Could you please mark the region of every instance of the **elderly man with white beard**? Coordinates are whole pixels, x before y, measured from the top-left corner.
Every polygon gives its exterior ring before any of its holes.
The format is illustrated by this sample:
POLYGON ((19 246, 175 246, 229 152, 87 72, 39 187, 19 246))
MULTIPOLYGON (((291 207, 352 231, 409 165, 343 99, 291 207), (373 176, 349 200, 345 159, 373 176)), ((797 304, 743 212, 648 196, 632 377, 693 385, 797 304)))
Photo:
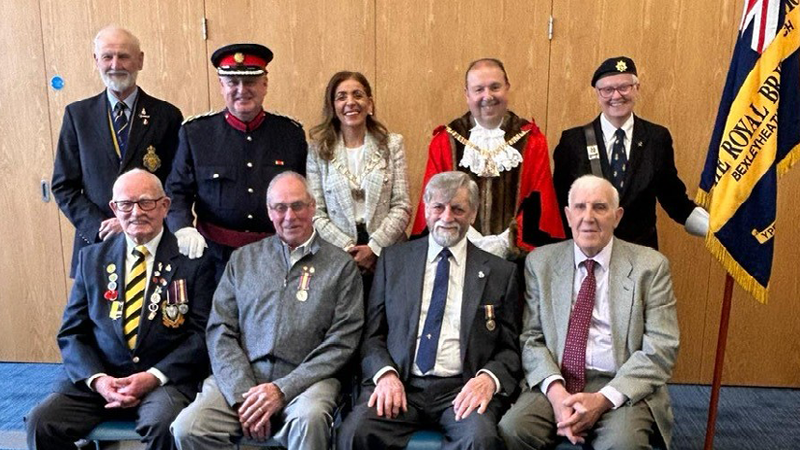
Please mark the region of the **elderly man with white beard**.
POLYGON ((347 449, 404 448, 414 431, 421 428, 438 427, 446 436, 443 450, 502 448, 496 424, 517 388, 521 365, 518 344, 518 303, 516 265, 483 251, 465 239, 470 224, 475 220, 478 204, 478 186, 466 173, 446 172, 433 176, 427 184, 423 198, 429 235, 425 238, 385 248, 379 258, 369 300, 361 357, 364 379, 362 392, 357 405, 341 426, 338 436, 338 447, 347 449))
POLYGON ((178 133, 182 120, 182 113, 174 105, 150 96, 137 86, 137 75, 143 66, 144 56, 138 39, 130 31, 114 26, 107 26, 99 31, 93 42, 93 56, 97 69, 106 89, 98 95, 72 103, 66 107, 57 147, 52 182, 52 190, 58 205, 76 229, 70 276, 74 276, 80 249, 91 244, 105 240, 121 232, 121 227, 108 205, 112 195, 112 186, 119 175, 136 168, 144 169, 156 175, 163 184, 169 173, 178 142, 178 133))

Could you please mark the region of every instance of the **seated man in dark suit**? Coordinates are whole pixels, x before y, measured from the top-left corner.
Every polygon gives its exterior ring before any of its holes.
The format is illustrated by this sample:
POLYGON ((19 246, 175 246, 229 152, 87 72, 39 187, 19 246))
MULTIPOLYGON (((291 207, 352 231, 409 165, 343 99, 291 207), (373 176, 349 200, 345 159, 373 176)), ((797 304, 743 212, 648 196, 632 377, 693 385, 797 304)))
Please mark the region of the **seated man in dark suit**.
POLYGON ((341 427, 338 440, 339 449, 403 448, 416 429, 432 427, 442 430, 446 437, 444 449, 486 449, 503 448, 495 426, 517 386, 521 367, 518 350, 518 295, 515 265, 479 249, 465 239, 468 228, 475 219, 478 202, 478 185, 462 172, 443 172, 432 177, 425 188, 424 199, 429 237, 385 248, 378 262, 369 302, 362 354, 364 388, 357 405, 341 427))
POLYGON ((58 341, 67 377, 57 384, 53 393, 26 416, 29 449, 70 449, 96 425, 105 420, 136 420, 136 429, 149 449, 174 449, 168 425, 194 397, 209 368, 204 332, 214 289, 213 267, 204 259, 191 260, 179 253, 176 238, 162 225, 171 204, 158 178, 142 169, 135 169, 120 176, 113 186, 113 200, 109 203, 124 233, 81 251, 75 280, 58 335, 58 341))

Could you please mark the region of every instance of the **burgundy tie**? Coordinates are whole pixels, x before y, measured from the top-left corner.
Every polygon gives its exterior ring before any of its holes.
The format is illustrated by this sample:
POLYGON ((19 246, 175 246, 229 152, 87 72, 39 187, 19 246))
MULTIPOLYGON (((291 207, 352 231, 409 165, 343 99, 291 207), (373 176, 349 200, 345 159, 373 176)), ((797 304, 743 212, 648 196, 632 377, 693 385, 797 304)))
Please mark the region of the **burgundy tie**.
POLYGON ((561 370, 566 382, 566 388, 569 393, 581 393, 585 387, 586 348, 588 337, 588 333, 595 301, 596 282, 594 274, 595 260, 588 259, 583 262, 588 272, 582 283, 577 298, 571 314, 562 362, 561 370))

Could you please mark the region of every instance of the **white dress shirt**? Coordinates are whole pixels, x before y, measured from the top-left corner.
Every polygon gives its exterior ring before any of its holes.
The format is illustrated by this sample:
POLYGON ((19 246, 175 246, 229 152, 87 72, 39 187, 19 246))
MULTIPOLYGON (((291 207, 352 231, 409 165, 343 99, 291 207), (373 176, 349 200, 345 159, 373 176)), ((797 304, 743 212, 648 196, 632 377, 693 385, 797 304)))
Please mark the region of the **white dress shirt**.
MULTIPOLYGON (((163 235, 163 228, 151 241, 144 244, 147 249, 148 253, 145 258, 146 270, 146 276, 145 280, 150 280, 152 275, 155 259, 155 255, 163 235)), ((127 283, 128 277, 137 259, 133 254, 133 250, 138 246, 130 237, 126 235, 126 248, 125 271, 124 283, 127 283)), ((146 371, 155 376, 159 381, 162 386, 169 381, 168 377, 154 366, 146 371)), ((93 381, 101 376, 108 375, 104 373, 99 373, 93 375, 86 380, 87 385, 91 388, 93 381)), ((149 286, 150 282, 146 282, 145 289, 149 286)), ((149 292, 145 292, 146 299, 149 292)))
MULTIPOLYGON (((611 161, 613 146, 616 140, 616 135, 615 135, 617 128, 601 113, 600 120, 608 161, 611 161)), ((632 137, 634 122, 634 116, 632 113, 627 120, 623 124, 620 128, 625 132, 624 146, 627 160, 630 160, 632 137)))
MULTIPOLYGON (((586 369, 614 374, 618 368, 614 360, 613 349, 613 339, 611 331, 611 312, 609 292, 609 267, 613 247, 614 237, 608 245, 592 258, 596 262, 595 267, 596 288, 595 301, 589 329, 586 351, 586 369)), ((574 259, 575 267, 573 280, 572 303, 574 308, 582 282, 588 273, 583 262, 589 258, 582 252, 578 246, 574 244, 574 259)), ((613 387, 605 386, 599 391, 618 408, 628 399, 613 387)), ((565 379, 560 375, 552 375, 544 380, 541 385, 542 392, 546 394, 548 386, 554 381, 565 379)))

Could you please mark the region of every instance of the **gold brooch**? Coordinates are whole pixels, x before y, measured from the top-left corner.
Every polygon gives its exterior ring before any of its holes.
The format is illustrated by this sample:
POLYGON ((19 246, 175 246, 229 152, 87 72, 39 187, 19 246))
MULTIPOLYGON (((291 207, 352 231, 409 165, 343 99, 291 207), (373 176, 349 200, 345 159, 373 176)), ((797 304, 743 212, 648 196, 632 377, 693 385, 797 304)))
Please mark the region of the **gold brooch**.
POLYGON ((143 164, 151 173, 156 171, 161 165, 161 161, 159 157, 155 151, 156 149, 152 145, 148 146, 146 155, 143 158, 143 164))

